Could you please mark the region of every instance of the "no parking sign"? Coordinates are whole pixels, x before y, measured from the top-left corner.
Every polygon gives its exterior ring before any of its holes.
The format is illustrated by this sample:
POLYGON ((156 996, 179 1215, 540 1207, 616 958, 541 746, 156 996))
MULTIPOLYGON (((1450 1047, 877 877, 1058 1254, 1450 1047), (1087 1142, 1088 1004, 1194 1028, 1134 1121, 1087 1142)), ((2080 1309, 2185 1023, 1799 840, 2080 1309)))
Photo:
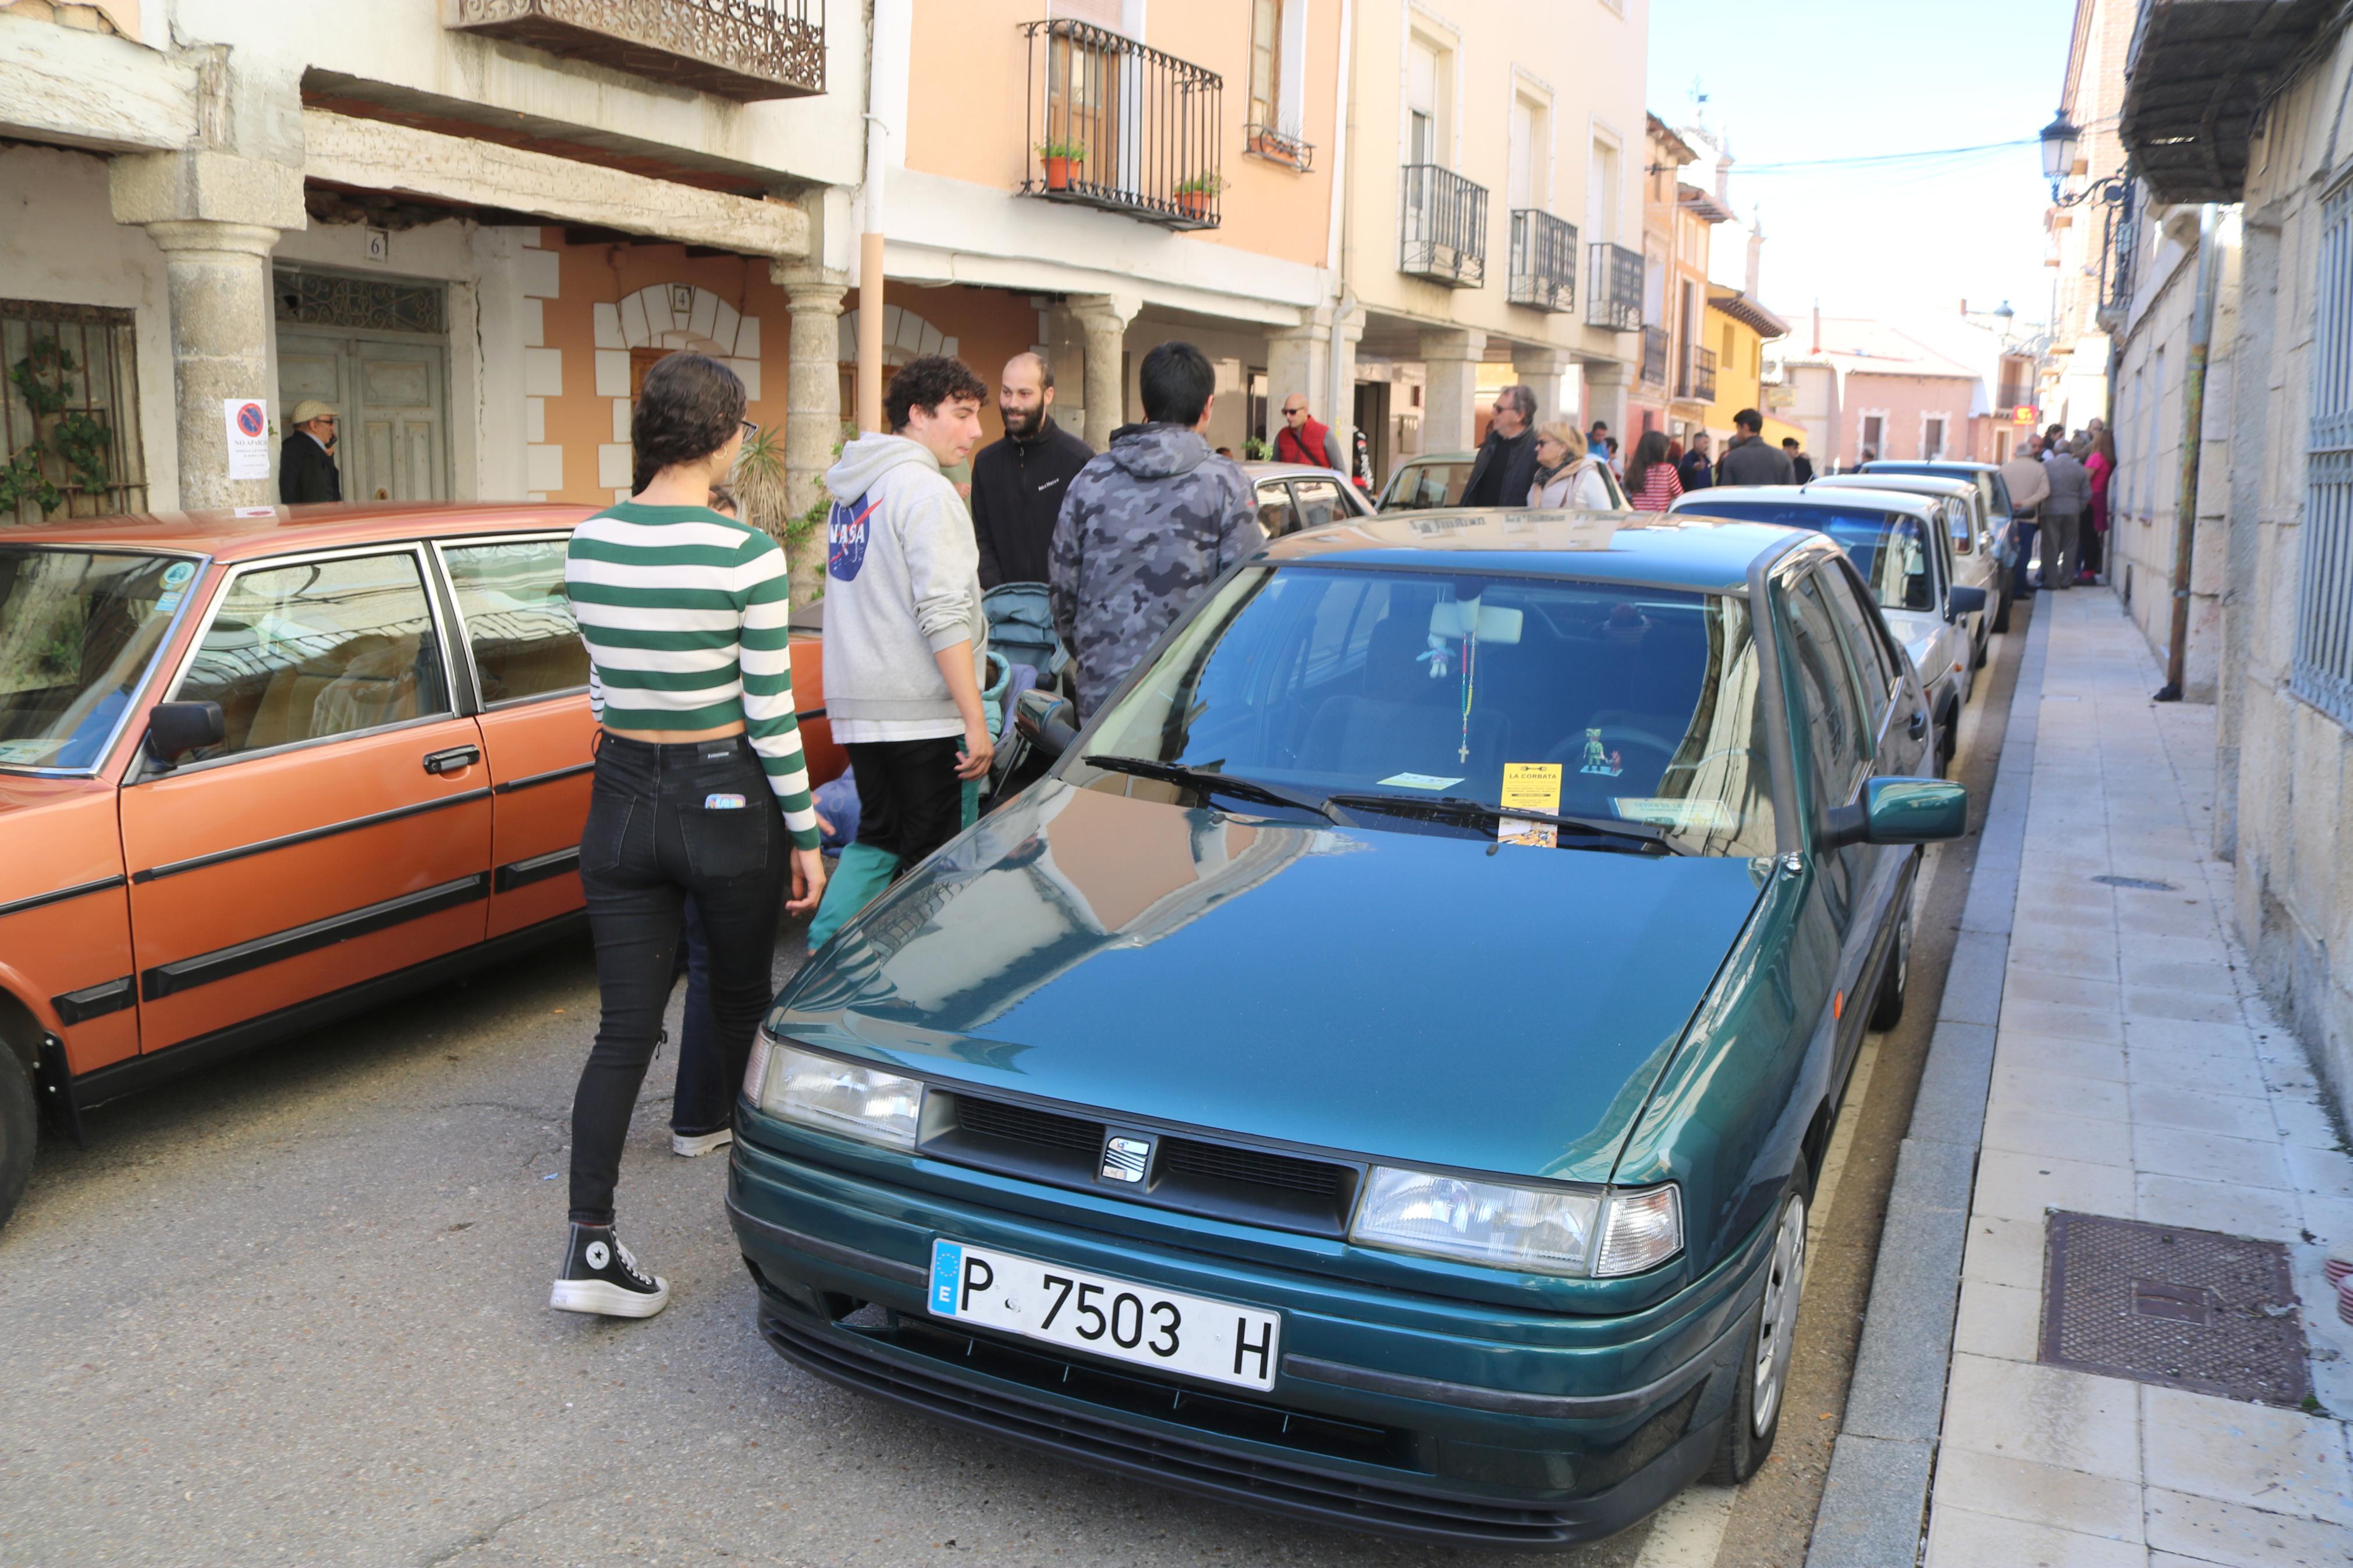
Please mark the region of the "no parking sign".
POLYGON ((233 479, 267 479, 270 475, 266 405, 259 399, 229 398, 223 400, 227 431, 227 477, 233 479))

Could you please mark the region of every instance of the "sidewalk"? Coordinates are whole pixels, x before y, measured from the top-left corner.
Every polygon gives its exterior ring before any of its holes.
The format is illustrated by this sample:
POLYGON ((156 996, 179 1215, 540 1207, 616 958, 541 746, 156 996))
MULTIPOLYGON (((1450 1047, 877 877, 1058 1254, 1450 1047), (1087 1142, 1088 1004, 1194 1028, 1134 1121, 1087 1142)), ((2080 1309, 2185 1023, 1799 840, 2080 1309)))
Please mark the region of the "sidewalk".
POLYGON ((2328 1120, 2300 1045, 2255 994, 2230 923, 2232 868, 2208 857, 2214 764, 2214 709, 2147 700, 2163 678, 2134 628, 2104 589, 2036 598, 2041 697, 2022 689, 2011 721, 2033 747, 2023 846, 1978 1158, 1928 1519, 1927 1568, 2318 1565, 2353 1563, 2353 1480, 2347 1419, 2353 1416, 2353 1329, 2340 1323, 2321 1268, 2327 1252, 2353 1253, 2353 1164, 2328 1120), (2286 1243, 2310 1353, 2315 1414, 2040 1363, 2048 1209, 2135 1219, 2286 1243))

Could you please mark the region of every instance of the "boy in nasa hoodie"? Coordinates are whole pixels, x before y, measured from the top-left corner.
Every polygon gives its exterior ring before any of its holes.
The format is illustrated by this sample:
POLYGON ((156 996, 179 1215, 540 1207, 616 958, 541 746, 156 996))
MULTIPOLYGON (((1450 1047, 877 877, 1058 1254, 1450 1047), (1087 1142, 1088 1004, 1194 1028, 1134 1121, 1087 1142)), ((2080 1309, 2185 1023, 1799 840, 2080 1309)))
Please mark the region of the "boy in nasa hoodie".
POLYGON ((859 833, 811 926, 811 945, 819 943, 902 868, 931 854, 963 826, 966 782, 986 777, 994 753, 981 692, 987 638, 975 531, 964 502, 941 470, 964 461, 983 435, 977 416, 988 390, 968 367, 954 358, 924 355, 897 371, 885 395, 885 412, 892 434, 866 434, 849 442, 825 478, 833 502, 827 524, 827 583, 824 602, 824 698, 833 737, 849 753, 860 801, 859 833))

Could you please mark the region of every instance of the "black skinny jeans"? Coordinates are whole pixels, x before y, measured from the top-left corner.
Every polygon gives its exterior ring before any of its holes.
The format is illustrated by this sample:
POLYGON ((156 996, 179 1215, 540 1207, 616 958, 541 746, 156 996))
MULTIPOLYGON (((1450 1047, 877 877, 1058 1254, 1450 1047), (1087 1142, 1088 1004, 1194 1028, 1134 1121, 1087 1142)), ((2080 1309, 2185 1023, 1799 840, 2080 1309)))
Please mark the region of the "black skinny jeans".
POLYGON ((621 1152, 639 1089, 656 1047, 674 977, 685 900, 691 894, 707 938, 710 1011, 725 1083, 740 1084, 757 1025, 771 998, 774 943, 788 866, 789 838, 757 756, 744 739, 659 746, 600 735, 592 800, 581 846, 581 871, 596 948, 602 1009, 601 1027, 575 1093, 570 1201, 574 1224, 610 1225, 621 1152))

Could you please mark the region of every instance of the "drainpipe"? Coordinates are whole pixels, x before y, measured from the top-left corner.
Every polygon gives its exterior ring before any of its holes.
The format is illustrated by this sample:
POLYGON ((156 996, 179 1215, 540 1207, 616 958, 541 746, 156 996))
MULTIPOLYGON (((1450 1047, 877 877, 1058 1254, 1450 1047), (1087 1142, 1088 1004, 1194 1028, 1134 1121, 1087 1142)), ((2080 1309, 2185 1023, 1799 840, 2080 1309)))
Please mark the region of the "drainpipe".
POLYGON ((860 237, 857 384, 859 427, 868 433, 882 431, 885 194, 885 175, 890 158, 890 126, 871 111, 881 101, 886 61, 893 70, 903 71, 911 41, 906 0, 875 0, 870 42, 866 154, 864 176, 864 226, 860 237))
MULTIPOLYGON (((1345 244, 1348 206, 1348 134, 1353 115, 1353 0, 1342 0, 1334 141, 1330 168, 1333 189, 1328 216, 1326 268, 1336 282, 1327 353, 1326 420, 1336 427, 1344 417, 1350 429, 1355 429, 1353 355, 1345 362, 1342 352, 1346 319, 1358 306, 1349 284, 1345 244)), ((1353 476, 1353 451, 1343 451, 1343 460, 1353 476)))
POLYGON ((2199 234, 2200 249, 2184 380, 2181 448, 2177 511, 2177 533, 2166 685, 2153 695, 2156 701, 2179 701, 2182 698, 2189 625, 2202 430, 2203 401, 2215 305, 2219 257, 2215 238, 2215 206, 2210 203, 2200 206, 2199 234))

